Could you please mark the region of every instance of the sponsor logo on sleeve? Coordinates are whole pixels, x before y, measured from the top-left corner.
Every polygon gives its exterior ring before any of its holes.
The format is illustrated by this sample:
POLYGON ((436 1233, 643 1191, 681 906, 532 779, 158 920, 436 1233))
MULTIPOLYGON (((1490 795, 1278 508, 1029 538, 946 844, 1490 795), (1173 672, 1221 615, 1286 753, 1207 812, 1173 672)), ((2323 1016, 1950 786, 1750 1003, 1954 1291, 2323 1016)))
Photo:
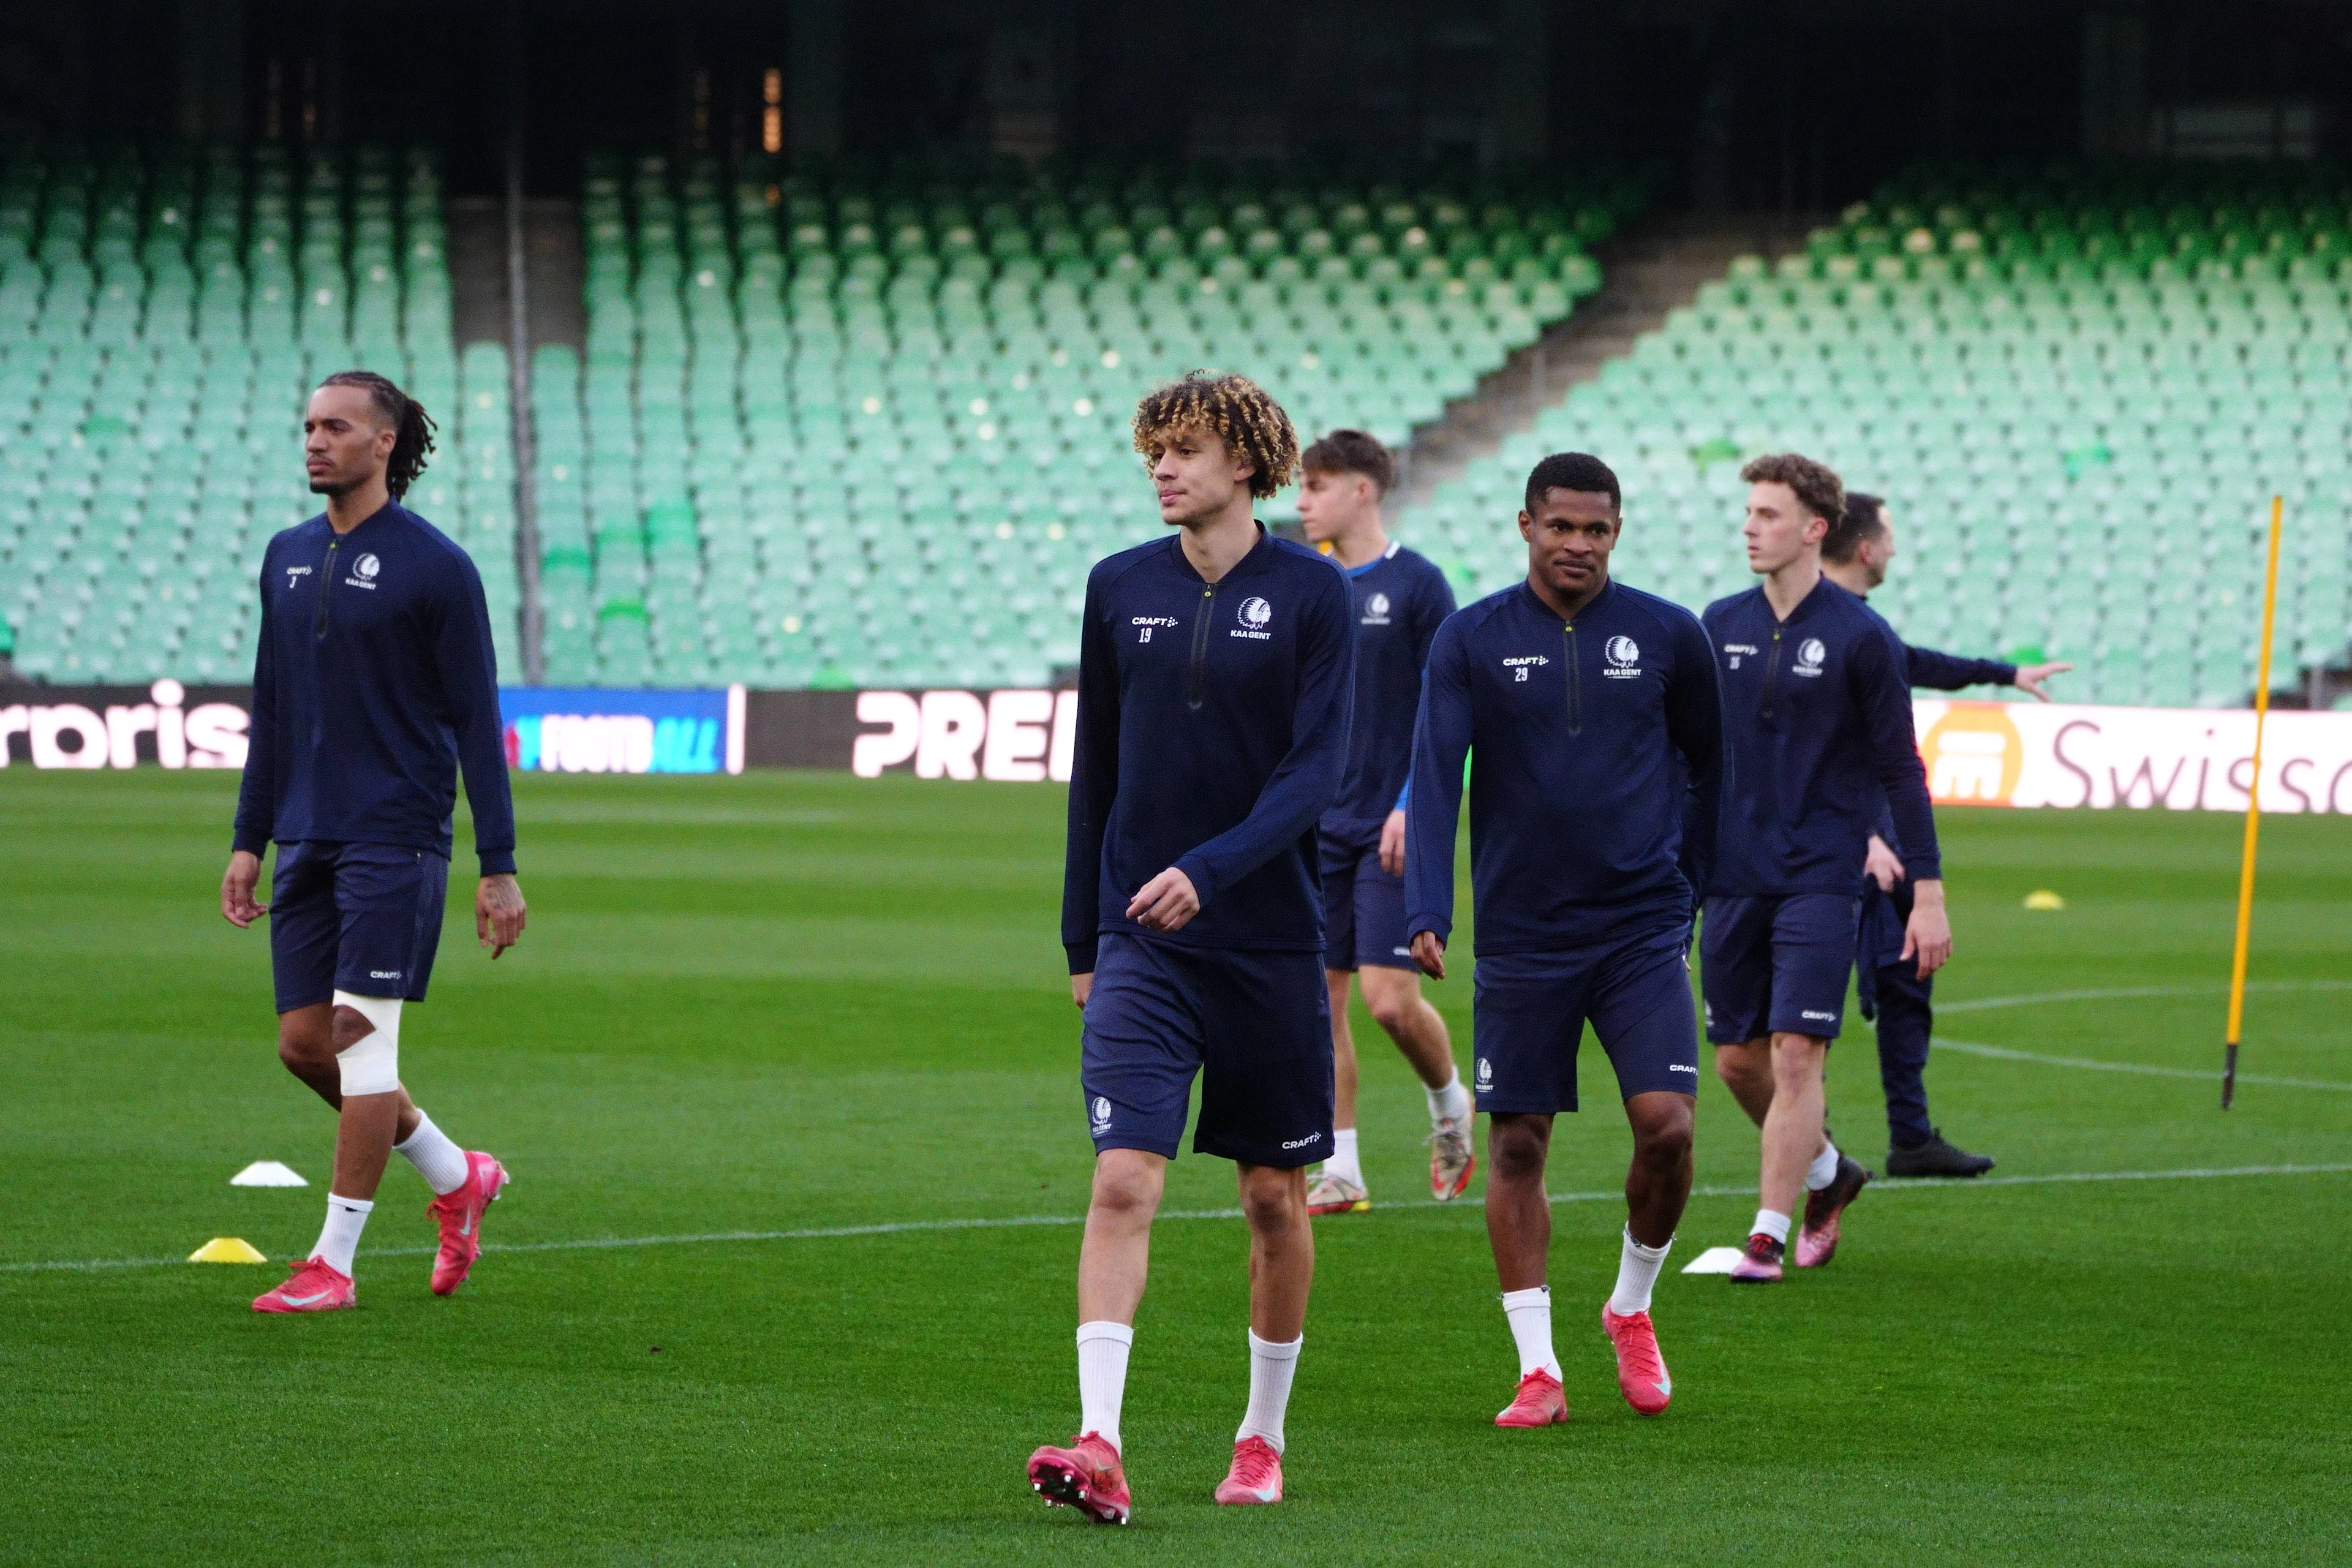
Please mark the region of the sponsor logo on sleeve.
POLYGON ((1638 679, 1642 673, 1638 643, 1629 637, 1618 636, 1609 638, 1604 646, 1605 668, 1602 673, 1608 679, 1638 679))
POLYGON ((1270 640, 1272 635, 1266 628, 1273 619, 1274 609, 1264 597, 1252 596, 1244 600, 1236 610, 1240 626, 1230 632, 1229 636, 1253 640, 1270 640))

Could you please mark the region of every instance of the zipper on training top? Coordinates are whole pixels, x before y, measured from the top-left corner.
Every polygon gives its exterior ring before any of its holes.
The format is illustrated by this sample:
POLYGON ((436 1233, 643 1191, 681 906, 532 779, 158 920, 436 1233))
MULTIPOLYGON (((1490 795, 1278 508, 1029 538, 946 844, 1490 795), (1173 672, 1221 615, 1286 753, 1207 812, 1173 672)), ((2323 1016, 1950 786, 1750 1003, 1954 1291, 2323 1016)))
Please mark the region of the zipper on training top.
POLYGON ((1767 722, 1774 718, 1773 701, 1782 639, 1782 627, 1776 624, 1771 633, 1766 669, 1764 673, 1759 717, 1767 722))
POLYGON ((321 569, 318 604, 314 620, 313 638, 322 639, 328 633, 331 619, 331 586, 334 563, 340 544, 340 535, 331 539, 321 569))
POLYGON ((1205 682, 1205 658, 1213 613, 1216 584, 1204 584, 1192 640, 1187 690, 1187 705, 1190 710, 1197 710, 1203 705, 1205 682))
POLYGON ((1563 647, 1566 668, 1567 716, 1569 733, 1580 736, 1580 674, 1573 623, 1563 622, 1563 647))

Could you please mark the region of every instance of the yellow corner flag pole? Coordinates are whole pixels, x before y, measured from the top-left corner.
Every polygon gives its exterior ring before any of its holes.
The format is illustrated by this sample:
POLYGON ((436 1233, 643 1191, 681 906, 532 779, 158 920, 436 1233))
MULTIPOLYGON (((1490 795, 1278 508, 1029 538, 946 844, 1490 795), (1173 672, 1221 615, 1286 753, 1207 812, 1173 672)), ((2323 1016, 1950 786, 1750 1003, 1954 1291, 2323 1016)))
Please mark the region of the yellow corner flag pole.
POLYGON ((2269 702, 2271 664, 2283 513, 2283 497, 2274 496, 2270 526, 2259 655, 2252 765, 2243 839, 2228 1012, 2221 1105, 2225 1111, 2232 1103, 2241 1036, 2260 819, 2259 795, 2263 733, 2269 702))

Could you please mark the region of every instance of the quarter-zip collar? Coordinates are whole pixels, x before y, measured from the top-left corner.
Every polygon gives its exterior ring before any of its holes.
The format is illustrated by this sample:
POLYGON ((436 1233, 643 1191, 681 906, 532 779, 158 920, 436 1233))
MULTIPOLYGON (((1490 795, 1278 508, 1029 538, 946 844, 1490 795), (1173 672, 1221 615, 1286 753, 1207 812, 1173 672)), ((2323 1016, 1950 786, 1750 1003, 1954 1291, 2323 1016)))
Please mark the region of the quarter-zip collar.
POLYGON ((1824 572, 1819 575, 1811 589, 1791 607, 1785 619, 1776 617, 1769 597, 1759 582, 1756 590, 1769 617, 1774 617, 1776 624, 1783 627, 1793 626, 1817 612, 1824 597, 1822 590, 1824 584, 1834 585, 1824 572))
MULTIPOLYGON (((1518 586, 1525 602, 1539 616, 1546 619, 1570 625, 1572 621, 1563 621, 1558 611, 1538 595, 1530 582, 1523 577, 1518 586)), ((1601 591, 1578 611, 1574 619, 1580 619, 1592 614, 1612 598, 1618 587, 1617 580, 1612 574, 1604 584, 1601 591)))
MULTIPOLYGON (((1262 563, 1268 553, 1267 544, 1268 533, 1262 521, 1255 521, 1256 541, 1213 586, 1218 587, 1262 563)), ((1181 571, 1202 584, 1208 584, 1208 580, 1201 574, 1185 552, 1180 536, 1170 537, 1168 543, 1171 555, 1181 571)))

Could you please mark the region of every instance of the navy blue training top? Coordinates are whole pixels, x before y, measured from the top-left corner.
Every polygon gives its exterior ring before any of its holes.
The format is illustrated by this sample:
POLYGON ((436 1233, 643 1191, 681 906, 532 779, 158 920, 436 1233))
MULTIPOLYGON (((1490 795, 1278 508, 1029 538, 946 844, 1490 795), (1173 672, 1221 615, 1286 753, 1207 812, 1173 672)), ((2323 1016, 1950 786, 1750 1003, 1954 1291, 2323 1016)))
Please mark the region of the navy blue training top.
POLYGON ((1722 672, 1726 728, 1732 761, 1711 895, 1770 896, 1809 892, 1859 894, 1867 838, 1885 805, 1905 844, 1917 847, 1906 863, 1913 879, 1940 878, 1939 852, 1912 716, 1907 658, 1892 628, 1857 597, 1823 575, 1784 621, 1777 620, 1760 585, 1713 603, 1702 616, 1722 672))
POLYGON ((1320 952, 1323 940, 1315 826, 1337 791, 1347 759, 1354 652, 1348 586, 1340 568, 1314 551, 1264 533, 1256 545, 1213 585, 1203 582, 1173 536, 1125 551, 1096 564, 1085 597, 1063 908, 1063 936, 1073 974, 1092 972, 1098 934, 1116 931, 1185 947, 1320 952), (1174 933, 1151 932, 1126 918, 1127 904, 1144 883, 1172 866, 1190 877, 1202 907, 1174 933))
MULTIPOLYGON (((2018 668, 2015 664, 1993 659, 1970 658, 1905 644, 1903 647, 1908 682, 1913 687, 1954 691, 1973 684, 2014 685, 2018 668)), ((1900 858, 1902 853, 1900 837, 1894 826, 1892 816, 1882 802, 1876 831, 1900 858)))
POLYGON ((1402 804, 1411 769, 1414 725, 1430 646, 1442 622, 1456 609, 1452 588, 1441 569, 1423 556, 1392 542, 1379 559, 1345 571, 1350 588, 1356 639, 1356 672, 1349 762, 1339 794, 1323 820, 1325 829, 1341 834, 1380 825, 1402 804))
POLYGON ((1408 933, 1452 934, 1454 849, 1465 753, 1473 758, 1469 785, 1477 954, 1561 950, 1692 918, 1695 898, 1707 888, 1725 757, 1718 680, 1704 629, 1687 609, 1612 580, 1572 622, 1565 622, 1524 582, 1471 605, 1445 620, 1433 647, 1416 731, 1405 874, 1408 933))
POLYGON ((266 549, 259 582, 261 610, 248 751, 235 823, 234 847, 261 854, 270 841, 376 842, 450 855, 457 775, 462 768, 482 875, 514 871, 515 835, 488 614, 478 573, 462 548, 420 517, 391 503, 338 539, 323 513, 277 534, 266 549))

